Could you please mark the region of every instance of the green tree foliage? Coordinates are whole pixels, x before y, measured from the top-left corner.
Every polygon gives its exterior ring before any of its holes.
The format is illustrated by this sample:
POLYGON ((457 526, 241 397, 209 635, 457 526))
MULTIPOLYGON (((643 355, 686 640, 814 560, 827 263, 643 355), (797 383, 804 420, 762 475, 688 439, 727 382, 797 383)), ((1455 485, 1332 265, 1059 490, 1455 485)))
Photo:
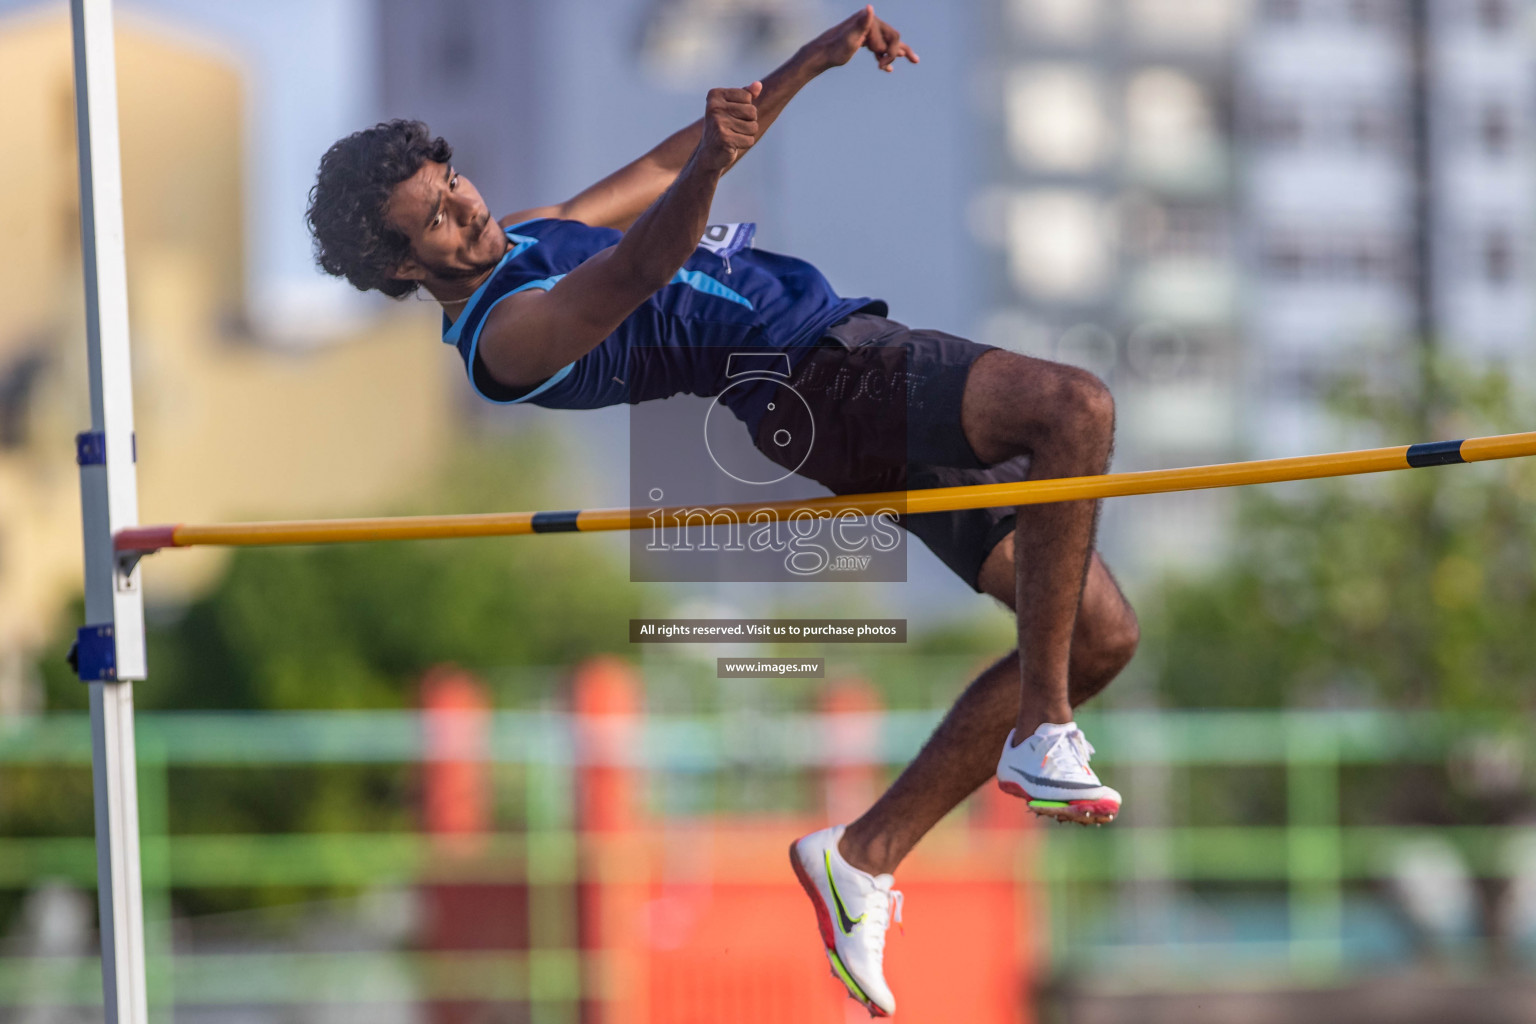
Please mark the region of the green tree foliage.
MULTIPOLYGON (((1229 558, 1210 576, 1173 580, 1140 601, 1151 670, 1164 703, 1185 707, 1381 706, 1449 713, 1459 735, 1444 759, 1346 768, 1341 772, 1340 816, 1351 824, 1508 825, 1530 818, 1530 713, 1536 703, 1536 460, 1522 459, 1275 486, 1243 493, 1229 558)), ((1427 365, 1394 387, 1353 385, 1340 389, 1334 405, 1343 448, 1533 430, 1532 406, 1500 372, 1474 374, 1446 365, 1427 365)), ((1190 772, 1178 789, 1189 821, 1275 820, 1287 803, 1285 780, 1276 774, 1190 772)), ((1480 928, 1494 963, 1508 955, 1508 883, 1498 876, 1473 880, 1481 907, 1480 928)))
MULTIPOLYGON (((1528 459, 1284 485, 1244 494, 1230 557, 1213 576, 1171 582, 1144 604, 1162 695, 1174 705, 1274 707, 1302 703, 1376 703, 1459 711, 1513 711, 1530 707, 1536 686, 1536 462, 1528 459)), ((1441 419, 1440 434, 1460 437, 1528 430, 1533 424, 1504 374, 1475 375, 1441 366, 1435 370, 1435 387, 1455 414, 1441 419)), ((1399 444, 1416 437, 1412 381, 1397 390, 1368 391, 1358 384, 1341 390, 1334 405, 1346 434, 1369 443, 1399 444)))
MULTIPOLYGON (((450 541, 380 543, 237 551, 216 587, 184 608, 152 614, 148 632, 150 679, 136 688, 136 702, 145 709, 286 709, 402 707, 414 704, 417 681, 429 667, 447 662, 485 673, 513 665, 566 665, 596 652, 625 650, 628 618, 637 613, 643 590, 629 586, 624 563, 590 538, 558 535, 450 541)), ((480 450, 465 458, 434 491, 434 511, 534 508, 557 488, 546 480, 554 457, 541 455, 536 443, 509 449, 480 450)), ((44 661, 51 709, 84 708, 85 693, 57 656, 44 661)), ((152 590, 154 564, 145 568, 152 590)))
MULTIPOLYGON (((148 633, 150 678, 134 687, 137 707, 148 711, 396 708, 416 705, 421 676, 436 664, 452 663, 482 675, 498 703, 538 704, 551 693, 506 691, 498 670, 519 665, 566 666, 595 653, 627 650, 627 619, 639 612, 646 589, 629 585, 625 560, 597 538, 550 536, 240 551, 212 589, 182 609, 152 609, 148 633)), ((171 834, 388 831, 416 827, 418 797, 413 765, 175 769, 169 778, 171 834)), ((517 446, 475 450, 433 487, 422 512, 535 508, 550 500, 569 503, 580 480, 549 481, 559 455, 536 438, 517 446)), ((54 768, 14 772, 0 792, 0 826, 12 834, 82 834, 91 831, 89 773, 69 772, 70 801, 47 800, 44 790, 60 795, 54 768)), ((42 662, 49 711, 85 709, 87 692, 64 663, 64 636, 42 662)), ((198 891, 177 894, 185 909, 214 910, 312 897, 317 894, 265 889, 255 893, 198 891)), ((69 635, 82 617, 78 609, 69 618, 69 635)), ((153 594, 153 564, 145 567, 153 594)))

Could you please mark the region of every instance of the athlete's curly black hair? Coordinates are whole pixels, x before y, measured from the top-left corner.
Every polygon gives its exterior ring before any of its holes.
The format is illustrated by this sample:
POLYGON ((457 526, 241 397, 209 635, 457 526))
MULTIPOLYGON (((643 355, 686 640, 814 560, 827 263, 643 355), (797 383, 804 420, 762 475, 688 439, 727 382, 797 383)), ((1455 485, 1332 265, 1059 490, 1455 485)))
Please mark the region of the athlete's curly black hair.
POLYGON ((395 186, 413 176, 426 161, 448 163, 453 149, 442 137, 433 137, 426 125, 419 121, 396 119, 359 131, 333 144, 321 159, 316 185, 310 190, 307 219, 313 239, 316 262, 329 274, 344 277, 359 290, 378 290, 393 298, 404 298, 418 288, 418 282, 396 279, 389 275, 410 252, 407 236, 385 224, 384 206, 395 186))

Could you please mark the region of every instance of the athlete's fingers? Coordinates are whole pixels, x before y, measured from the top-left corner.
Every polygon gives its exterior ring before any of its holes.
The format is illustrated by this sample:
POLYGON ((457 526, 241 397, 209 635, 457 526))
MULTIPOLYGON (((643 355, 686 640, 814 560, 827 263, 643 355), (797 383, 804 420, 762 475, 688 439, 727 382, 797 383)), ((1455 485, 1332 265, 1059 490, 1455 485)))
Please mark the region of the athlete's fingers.
POLYGON ((898 56, 897 47, 899 43, 900 33, 890 26, 882 23, 882 43, 877 53, 877 64, 881 70, 889 72, 892 65, 898 56))
POLYGON ((746 150, 752 148, 756 141, 755 137, 739 133, 726 132, 721 134, 721 139, 729 148, 737 150, 746 150))
POLYGON ((727 149, 744 150, 752 147, 756 141, 756 134, 751 132, 734 130, 730 128, 720 128, 714 133, 717 144, 727 149))
POLYGON ((873 5, 867 5, 844 22, 842 27, 848 30, 849 38, 862 42, 871 25, 876 20, 873 5))
POLYGON ((757 124, 757 116, 736 108, 729 111, 714 111, 714 118, 722 124, 757 124))
POLYGON ((749 88, 719 88, 711 91, 720 102, 735 104, 750 104, 755 97, 749 88))
POLYGON ((890 49, 882 60, 882 67, 887 71, 891 71, 894 63, 899 59, 904 58, 913 64, 919 63, 918 55, 911 49, 909 45, 903 42, 897 44, 890 49))
POLYGON ((735 119, 755 121, 757 117, 757 108, 752 103, 730 103, 728 104, 721 104, 715 107, 716 112, 735 119))
POLYGON ((741 119, 731 119, 719 123, 718 129, 723 132, 729 132, 754 138, 758 135, 758 125, 754 122, 741 119))
POLYGON ((755 82, 745 88, 719 88, 710 90, 707 106, 707 117, 711 125, 711 130, 720 135, 723 141, 734 148, 741 148, 740 138, 744 136, 754 138, 757 133, 757 109, 752 99, 761 92, 761 83, 755 82), (726 138, 729 133, 734 133, 734 137, 726 138))
POLYGON ((863 45, 879 58, 887 49, 885 33, 886 26, 878 18, 874 18, 871 23, 866 33, 863 45))
POLYGON ((755 101, 761 94, 763 86, 761 81, 754 81, 745 88, 749 94, 755 105, 755 101))
POLYGON ((914 64, 919 63, 919 58, 909 45, 901 41, 901 33, 891 25, 875 17, 863 45, 877 57, 877 64, 882 71, 890 72, 895 61, 904 58, 914 64))
POLYGON ((717 129, 722 132, 732 133, 755 138, 758 133, 758 126, 756 120, 741 118, 725 118, 716 122, 717 129))
POLYGON ((918 63, 918 57, 908 44, 902 42, 900 32, 888 24, 881 22, 885 48, 877 53, 878 64, 882 70, 890 72, 895 62, 903 57, 913 64, 918 63))

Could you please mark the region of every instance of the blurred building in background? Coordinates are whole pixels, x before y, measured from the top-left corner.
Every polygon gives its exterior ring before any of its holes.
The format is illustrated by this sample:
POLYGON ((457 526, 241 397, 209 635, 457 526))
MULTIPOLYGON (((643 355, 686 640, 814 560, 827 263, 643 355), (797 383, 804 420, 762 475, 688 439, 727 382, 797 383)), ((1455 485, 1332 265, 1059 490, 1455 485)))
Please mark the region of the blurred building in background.
MULTIPOLYGON (((985 0, 989 60, 982 98, 984 170, 971 211, 978 240, 1006 255, 989 266, 985 340, 1085 366, 1109 380, 1120 404, 1117 469, 1134 469, 1338 449, 1363 439, 1343 437, 1325 409, 1328 392, 1344 375, 1412 376, 1422 351, 1439 352, 1528 376, 1531 369, 1533 200, 1533 38, 1530 6, 1518 0, 985 0)), ((1125 559, 1133 576, 1149 568, 1196 564, 1219 556, 1230 492, 1139 499, 1133 513, 1117 504, 1106 517, 1106 545, 1125 559)))
MULTIPOLYGON (((1345 374, 1407 375, 1427 347, 1527 373, 1532 306, 1533 52, 1530 6, 1521 0, 978 0, 941 9, 894 1, 879 8, 926 57, 922 66, 871 83, 856 63, 814 85, 721 191, 720 218, 762 220, 761 243, 813 259, 843 291, 889 296, 895 317, 1092 369, 1111 383, 1120 407, 1116 469, 1129 470, 1325 450, 1373 440, 1343 437, 1324 409, 1328 389, 1345 374), (919 236, 911 253, 889 243, 905 230, 919 236)), ((693 115, 702 91, 740 69, 769 67, 842 9, 801 0, 586 0, 562 6, 458 0, 447 19, 382 0, 380 78, 386 107, 442 124, 491 195, 545 202, 592 181, 693 115)), ((1220 557, 1234 494, 1209 491, 1110 504, 1103 543, 1133 582, 1161 569, 1198 567, 1220 557)))
MULTIPOLYGON (((1241 264, 1237 257, 1233 44, 1243 31, 1245 6, 1232 0, 985 0, 985 77, 979 89, 983 169, 969 212, 977 243, 987 248, 984 341, 1087 367, 1112 385, 1119 409, 1115 468, 1125 470, 1196 464, 1238 457, 1242 450, 1241 264)), ((1103 542, 1133 577, 1157 567, 1212 557, 1227 499, 1222 495, 1193 493, 1138 502, 1133 511, 1111 506, 1103 542)))
MULTIPOLYGON (((726 179, 715 210, 719 219, 759 221, 759 244, 813 260, 843 293, 887 296, 897 319, 1088 367, 1108 379, 1119 400, 1118 470, 1345 447, 1322 409, 1329 385, 1344 373, 1405 374, 1426 347, 1528 373, 1535 231, 1531 14, 1526 0, 981 0, 946 6, 891 0, 880 9, 924 55, 922 66, 874 75, 867 55, 812 85, 757 152, 726 179)), ((212 398, 220 431, 248 431, 252 465, 287 466, 321 451, 351 451, 347 477, 331 454, 312 494, 277 500, 268 474, 216 474, 243 515, 359 508, 371 499, 358 452, 400 450, 345 403, 361 402, 427 451, 447 431, 492 423, 514 431, 546 414, 478 406, 451 381, 448 398, 410 383, 462 372, 437 344, 424 305, 371 302, 313 271, 301 216, 318 155, 335 138, 384 116, 421 116, 456 145, 458 161, 499 211, 562 199, 697 117, 707 87, 762 73, 846 10, 818 0, 448 0, 428 6, 396 0, 275 0, 258 8, 183 0, 121 0, 125 39, 151 39, 170 56, 139 61, 130 41, 123 62, 125 164, 145 456, 144 517, 194 518, 226 507, 158 484, 148 442, 157 416, 219 392, 210 385, 155 384, 157 373, 191 372, 200 357, 160 355, 157 346, 178 344, 232 370, 251 413, 231 417, 236 399, 212 398), (289 414, 269 420, 249 366, 272 366, 289 414), (280 440, 275 423, 337 448, 280 440), (421 409, 435 427, 416 430, 398 410, 421 409), (322 496, 345 477, 346 501, 336 507, 322 496), (368 335, 369 355, 335 343, 368 335)), ((36 395, 78 396, 53 373, 76 310, 72 135, 62 1, 0 0, 5 36, 20 54, 5 69, 16 154, 49 153, 47 160, 9 160, 11 238, 6 267, 16 291, 0 326, 0 465, 38 416, 57 415, 51 436, 68 437, 81 417, 36 395), (28 39, 51 32, 46 69, 28 39)), ((1110 503, 1103 542, 1132 582, 1165 567, 1194 567, 1219 558, 1233 494, 1210 492, 1110 503)), ((570 502, 621 503, 626 409, 559 416, 610 493, 574 493, 570 502)), ((66 462, 10 489, 5 522, 72 522, 74 481, 66 462)), ((48 545, 0 558, 0 581, 28 579, 28 608, 53 607, 69 587, 74 544, 65 525, 50 571, 26 569, 48 545)), ((914 544, 910 616, 962 604, 970 593, 914 544)), ((226 457, 222 432, 176 430, 207 439, 191 460, 204 467, 226 457)), ((43 613, 7 618, 35 638, 43 613)))
POLYGON ((1417 28, 1428 64, 1426 198, 1431 245, 1430 327, 1437 342, 1468 359, 1504 365, 1513 372, 1526 377, 1533 364, 1532 330, 1536 309, 1536 188, 1536 19, 1528 0, 1434 0, 1426 5, 1417 28))
MULTIPOLYGON (((246 310, 243 143, 246 101, 237 64, 217 46, 130 16, 119 20, 118 67, 142 520, 146 522, 296 516, 328 508, 335 514, 397 500, 446 455, 455 423, 449 385, 432 348, 418 343, 435 322, 423 313, 366 323, 314 352, 294 352, 251 329, 246 310)), ((66 11, 43 9, 0 18, 0 87, 6 97, 5 159, 0 159, 0 221, 7 235, 0 270, 10 289, 0 313, 0 714, 27 706, 26 659, 51 637, 80 580, 79 482, 70 458, 72 435, 88 423, 70 36, 66 11)), ((145 571, 161 600, 182 598, 212 578, 223 558, 158 560, 145 571)))
POLYGON ((1247 148, 1244 172, 1245 246, 1251 281, 1246 311, 1257 444, 1267 454, 1296 451, 1327 436, 1319 403, 1329 383, 1343 373, 1385 366, 1414 352, 1418 182, 1415 175, 1416 130, 1409 5, 1398 0, 1381 3, 1321 4, 1260 2, 1244 41, 1241 119, 1247 148))
POLYGON ((1267 454, 1326 445, 1330 427, 1319 406, 1323 392, 1342 373, 1408 373, 1421 347, 1524 374, 1531 366, 1533 183, 1532 45, 1528 4, 1514 0, 1328 3, 1272 0, 1258 4, 1243 46, 1240 116, 1246 147, 1243 206, 1251 285, 1246 319, 1257 446, 1267 454))

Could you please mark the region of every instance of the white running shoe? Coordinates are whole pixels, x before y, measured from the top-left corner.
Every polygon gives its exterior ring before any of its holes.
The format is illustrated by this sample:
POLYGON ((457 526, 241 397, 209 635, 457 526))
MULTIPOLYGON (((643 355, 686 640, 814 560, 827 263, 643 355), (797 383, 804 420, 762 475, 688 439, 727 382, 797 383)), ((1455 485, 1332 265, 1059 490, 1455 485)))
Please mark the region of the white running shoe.
POLYGON ((826 953, 834 975, 845 985, 850 996, 864 1005, 873 1018, 892 1015, 896 1003, 883 976, 883 956, 887 929, 894 911, 895 920, 901 921, 902 893, 892 889, 893 877, 889 874, 873 876, 848 864, 838 852, 838 843, 845 829, 840 825, 809 834, 790 845, 790 861, 796 875, 813 904, 826 953))
POLYGON ((1082 824, 1105 824, 1113 820, 1120 810, 1121 795, 1103 784, 1088 764, 1094 749, 1081 731, 1073 725, 1068 731, 1055 731, 1053 735, 1033 734, 1014 747, 1014 732, 1010 732, 997 767, 997 783, 1002 790, 1027 801, 1029 808, 1034 814, 1082 824))

